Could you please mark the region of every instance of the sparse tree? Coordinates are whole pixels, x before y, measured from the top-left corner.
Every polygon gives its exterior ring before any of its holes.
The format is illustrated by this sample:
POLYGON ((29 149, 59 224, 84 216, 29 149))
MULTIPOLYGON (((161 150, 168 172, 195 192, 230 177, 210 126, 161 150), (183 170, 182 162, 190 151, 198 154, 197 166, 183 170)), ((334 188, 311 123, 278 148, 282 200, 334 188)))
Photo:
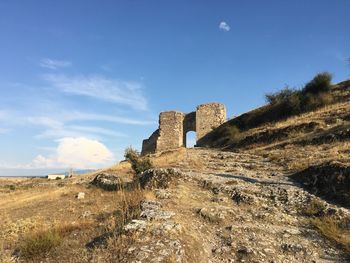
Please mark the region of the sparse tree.
POLYGON ((139 174, 151 168, 152 168, 152 164, 149 158, 144 156, 141 156, 139 152, 131 147, 126 148, 124 155, 125 159, 129 161, 131 163, 132 167, 136 174, 139 174))

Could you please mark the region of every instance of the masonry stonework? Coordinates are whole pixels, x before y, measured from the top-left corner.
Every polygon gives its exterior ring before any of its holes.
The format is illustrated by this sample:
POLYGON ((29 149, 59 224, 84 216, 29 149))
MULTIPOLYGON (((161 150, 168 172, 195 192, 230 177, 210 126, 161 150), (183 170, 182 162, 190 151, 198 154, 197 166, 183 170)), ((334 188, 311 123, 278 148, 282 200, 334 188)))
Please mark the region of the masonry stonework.
POLYGON ((196 132, 196 139, 197 145, 199 140, 215 128, 226 122, 226 110, 224 105, 219 103, 209 103, 197 106, 196 111, 186 114, 176 111, 171 111, 161 112, 159 116, 159 127, 149 138, 144 140, 142 146, 142 154, 154 153, 178 148, 182 147, 186 147, 186 133, 190 131, 196 132))
POLYGON ((159 135, 158 139, 156 143, 156 151, 162 151, 170 149, 178 148, 183 146, 183 126, 184 114, 180 112, 174 111, 164 112, 160 113, 159 120, 159 135))
POLYGON ((197 105, 196 116, 196 140, 197 142, 207 134, 215 128, 219 126, 223 123, 226 122, 226 110, 224 105, 219 103, 211 103, 209 104, 202 104, 198 106, 197 105))

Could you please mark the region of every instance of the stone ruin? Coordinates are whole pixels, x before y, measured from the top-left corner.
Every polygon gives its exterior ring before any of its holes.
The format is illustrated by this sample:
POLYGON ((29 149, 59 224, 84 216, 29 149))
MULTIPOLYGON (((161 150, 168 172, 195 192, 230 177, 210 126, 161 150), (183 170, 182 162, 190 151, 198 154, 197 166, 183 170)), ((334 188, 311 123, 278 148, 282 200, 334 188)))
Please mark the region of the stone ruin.
POLYGON ((161 112, 159 116, 159 128, 147 139, 143 140, 142 149, 142 154, 154 153, 178 148, 181 147, 186 147, 186 136, 187 132, 192 131, 196 132, 196 146, 200 146, 199 140, 202 138, 215 128, 226 122, 226 110, 224 105, 219 103, 209 103, 197 106, 196 111, 187 114, 176 111, 169 111, 161 112))

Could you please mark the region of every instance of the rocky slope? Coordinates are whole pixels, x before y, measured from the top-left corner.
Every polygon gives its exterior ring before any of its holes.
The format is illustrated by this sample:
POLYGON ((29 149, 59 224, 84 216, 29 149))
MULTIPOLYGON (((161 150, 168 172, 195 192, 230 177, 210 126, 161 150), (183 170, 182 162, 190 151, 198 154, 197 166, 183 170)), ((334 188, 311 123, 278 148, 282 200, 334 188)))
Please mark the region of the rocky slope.
MULTIPOLYGON (((256 155, 225 152, 205 149, 188 149, 182 162, 177 164, 176 172, 178 179, 164 189, 153 188, 156 198, 142 202, 142 211, 139 219, 131 221, 125 228, 128 233, 133 233, 135 242, 127 251, 129 262, 347 262, 344 251, 322 236, 310 222, 310 214, 303 214, 313 201, 322 204, 323 213, 331 214, 335 217, 350 220, 350 210, 332 205, 307 192, 286 176, 286 171, 283 167, 272 164, 269 160, 256 155), (200 163, 200 168, 193 169, 193 162, 200 163)), ((163 179, 168 175, 171 179, 173 173, 168 174, 168 170, 158 170, 163 179)))

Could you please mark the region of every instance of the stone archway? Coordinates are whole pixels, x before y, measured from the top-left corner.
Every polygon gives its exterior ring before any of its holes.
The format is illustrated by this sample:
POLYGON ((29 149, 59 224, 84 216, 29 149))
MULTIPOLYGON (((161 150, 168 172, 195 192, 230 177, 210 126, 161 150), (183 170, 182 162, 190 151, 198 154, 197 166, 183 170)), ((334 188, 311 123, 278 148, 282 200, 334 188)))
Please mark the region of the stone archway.
POLYGON ((176 111, 171 111, 161 112, 159 116, 159 128, 147 139, 143 141, 142 150, 142 154, 152 153, 174 149, 181 147, 186 147, 186 134, 191 131, 196 132, 196 144, 213 129, 217 127, 226 121, 226 110, 224 105, 219 103, 210 103, 197 106, 196 111, 186 114, 176 111))
POLYGON ((187 134, 190 132, 196 132, 196 112, 193 112, 189 113, 184 116, 183 125, 183 147, 187 147, 187 134))

